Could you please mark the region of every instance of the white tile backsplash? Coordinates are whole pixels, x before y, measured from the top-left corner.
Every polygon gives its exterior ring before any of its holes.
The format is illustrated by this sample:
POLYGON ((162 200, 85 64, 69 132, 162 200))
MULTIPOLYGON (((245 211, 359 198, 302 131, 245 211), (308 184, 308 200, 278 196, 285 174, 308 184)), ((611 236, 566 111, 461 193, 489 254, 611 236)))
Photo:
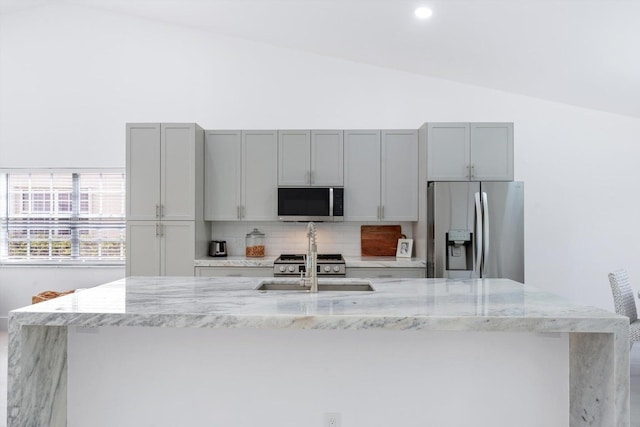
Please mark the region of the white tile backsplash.
MULTIPOLYGON (((307 239, 306 235, 307 223, 287 222, 257 222, 231 221, 227 222, 213 221, 211 240, 226 240, 228 256, 245 256, 245 235, 257 227, 265 236, 265 250, 267 256, 275 256, 285 253, 305 253, 307 249, 307 239)), ((383 223, 377 222, 349 222, 335 223, 321 222, 316 224, 318 253, 340 253, 346 256, 361 256, 360 237, 360 225, 401 225, 403 234, 412 239, 412 222, 404 222, 383 223)))

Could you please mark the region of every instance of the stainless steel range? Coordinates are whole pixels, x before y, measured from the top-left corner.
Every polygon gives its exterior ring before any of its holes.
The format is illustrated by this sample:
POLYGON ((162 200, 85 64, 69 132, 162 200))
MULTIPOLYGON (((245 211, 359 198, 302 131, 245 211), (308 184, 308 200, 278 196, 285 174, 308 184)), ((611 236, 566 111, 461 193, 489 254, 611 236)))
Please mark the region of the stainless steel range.
MULTIPOLYGON (((299 276, 305 272, 306 268, 306 255, 302 254, 281 254, 274 262, 274 276, 299 276)), ((317 272, 318 276, 345 277, 346 273, 345 261, 341 254, 317 254, 317 272)))

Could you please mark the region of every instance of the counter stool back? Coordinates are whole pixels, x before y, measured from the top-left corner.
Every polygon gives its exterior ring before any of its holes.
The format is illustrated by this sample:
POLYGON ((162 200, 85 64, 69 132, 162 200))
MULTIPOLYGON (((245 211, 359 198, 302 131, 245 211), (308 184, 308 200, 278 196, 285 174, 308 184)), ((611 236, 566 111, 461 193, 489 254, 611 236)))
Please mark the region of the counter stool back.
POLYGON ((611 272, 608 276, 614 300, 615 312, 620 315, 628 317, 630 322, 629 330, 630 336, 630 348, 636 342, 640 341, 640 320, 638 320, 634 294, 626 270, 622 269, 611 272))

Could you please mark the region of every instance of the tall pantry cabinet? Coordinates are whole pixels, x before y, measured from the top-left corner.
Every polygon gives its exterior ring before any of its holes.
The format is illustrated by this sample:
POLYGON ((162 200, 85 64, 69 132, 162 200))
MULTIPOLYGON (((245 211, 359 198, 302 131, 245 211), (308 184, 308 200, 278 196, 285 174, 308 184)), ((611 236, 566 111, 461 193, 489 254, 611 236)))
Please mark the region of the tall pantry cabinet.
POLYGON ((206 255, 210 230, 203 217, 204 132, 198 125, 191 123, 137 123, 126 125, 127 245, 126 276, 192 276, 194 272, 194 258, 206 255))

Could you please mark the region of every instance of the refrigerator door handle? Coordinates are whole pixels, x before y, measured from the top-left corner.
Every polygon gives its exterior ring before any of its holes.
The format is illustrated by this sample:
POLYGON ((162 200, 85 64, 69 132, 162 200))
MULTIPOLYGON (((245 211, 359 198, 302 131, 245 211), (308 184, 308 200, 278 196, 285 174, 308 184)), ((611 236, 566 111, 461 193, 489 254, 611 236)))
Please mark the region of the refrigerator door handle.
POLYGON ((490 216, 488 206, 488 197, 486 192, 482 192, 483 218, 483 253, 482 274, 484 278, 486 275, 487 265, 487 261, 489 257, 490 251, 489 226, 490 216))
POLYGON ((480 277, 482 260, 483 250, 483 215, 479 192, 475 192, 475 197, 476 219, 475 233, 476 231, 475 242, 475 253, 476 257, 474 266, 474 270, 476 277, 480 277))

